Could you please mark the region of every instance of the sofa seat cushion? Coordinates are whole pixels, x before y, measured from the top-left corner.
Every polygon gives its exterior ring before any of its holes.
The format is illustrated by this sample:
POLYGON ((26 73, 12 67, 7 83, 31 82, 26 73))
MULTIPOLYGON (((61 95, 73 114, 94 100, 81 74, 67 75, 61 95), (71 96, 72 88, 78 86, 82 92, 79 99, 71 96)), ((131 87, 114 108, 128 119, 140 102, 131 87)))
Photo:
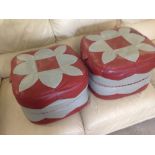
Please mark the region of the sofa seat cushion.
POLYGON ((88 74, 87 69, 83 63, 80 59, 78 54, 69 46, 65 45, 58 45, 47 48, 43 48, 39 50, 35 51, 31 51, 26 53, 20 54, 13 59, 11 65, 12 69, 10 79, 11 79, 13 92, 18 102, 21 106, 25 114, 29 120, 35 123, 47 123, 56 121, 66 117, 79 111, 88 101, 88 88, 87 90, 88 82, 88 74))
POLYGON ((148 84, 150 80, 150 72, 155 66, 155 45, 147 38, 135 30, 131 28, 125 27, 120 28, 108 30, 97 34, 85 36, 82 40, 81 45, 81 51, 82 57, 89 69, 90 73, 90 79, 89 83, 90 87, 96 96, 100 97, 104 99, 113 99, 118 98, 132 94, 140 91, 144 89, 148 84))
POLYGON ((129 126, 133 125, 151 118, 155 117, 155 90, 151 84, 145 90, 139 93, 126 97, 114 100, 105 100, 95 97, 92 93, 90 99, 91 103, 86 107, 82 110, 81 114, 83 121, 86 134, 108 134, 110 133, 129 126))
POLYGON ((24 115, 22 110, 21 109, 14 96, 12 91, 11 84, 9 81, 9 79, 4 79, 2 82, 2 83, 0 91, 0 134, 34 134, 32 135, 44 134, 84 134, 84 132, 82 122, 79 113, 77 113, 71 116, 64 119, 50 124, 44 125, 39 125, 29 122, 24 115))

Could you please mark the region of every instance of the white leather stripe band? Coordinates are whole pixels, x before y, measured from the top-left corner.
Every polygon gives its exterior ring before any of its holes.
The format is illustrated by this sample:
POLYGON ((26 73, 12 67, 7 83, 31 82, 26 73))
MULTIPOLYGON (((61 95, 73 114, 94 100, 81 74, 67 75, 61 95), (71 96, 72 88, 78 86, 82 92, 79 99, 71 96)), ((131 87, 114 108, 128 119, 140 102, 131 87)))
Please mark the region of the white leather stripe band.
POLYGON ((137 82, 147 78, 151 76, 151 72, 147 72, 149 73, 139 74, 135 74, 129 77, 125 78, 121 80, 113 80, 105 78, 101 76, 93 75, 95 74, 90 73, 90 76, 91 80, 96 82, 100 84, 101 85, 103 85, 109 87, 114 87, 128 85, 133 83, 133 84, 137 82))
POLYGON ((74 98, 66 99, 62 99, 54 102, 49 105, 48 106, 41 109, 29 109, 31 108, 22 107, 23 110, 28 119, 34 122, 36 122, 42 120, 46 118, 62 118, 64 117, 72 111, 77 108, 85 104, 88 100, 89 94, 88 96, 88 91, 87 86, 79 95, 74 98))
POLYGON ((92 80, 90 79, 89 83, 90 87, 94 90, 93 91, 100 95, 109 96, 109 95, 122 94, 129 94, 134 92, 146 85, 150 82, 150 77, 149 77, 145 79, 140 81, 140 82, 135 83, 130 85, 126 85, 121 87, 106 87, 102 85, 97 84, 92 80))

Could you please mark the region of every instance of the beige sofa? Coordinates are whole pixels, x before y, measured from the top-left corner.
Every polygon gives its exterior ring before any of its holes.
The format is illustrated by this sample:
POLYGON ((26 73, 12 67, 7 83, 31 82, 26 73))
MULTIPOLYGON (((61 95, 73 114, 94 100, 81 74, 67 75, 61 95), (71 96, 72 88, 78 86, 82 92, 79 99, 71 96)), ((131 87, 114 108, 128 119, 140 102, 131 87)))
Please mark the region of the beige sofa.
POLYGON ((10 62, 13 57, 18 54, 33 48, 39 48, 56 44, 69 44, 76 52, 80 52, 79 48, 82 35, 93 33, 111 28, 123 26, 129 26, 138 30, 152 40, 155 40, 155 20, 107 20, 103 19, 89 20, 60 20, 55 19, 53 20, 0 20, 0 79, 2 79, 0 86, 0 134, 107 134, 155 117, 155 88, 152 86, 155 85, 155 72, 153 72, 151 83, 143 92, 127 97, 120 99, 110 101, 98 99, 92 93, 90 99, 90 104, 84 108, 81 112, 57 122, 46 125, 36 125, 29 122, 25 117, 21 109, 13 95, 11 85, 9 81, 10 67, 10 62))

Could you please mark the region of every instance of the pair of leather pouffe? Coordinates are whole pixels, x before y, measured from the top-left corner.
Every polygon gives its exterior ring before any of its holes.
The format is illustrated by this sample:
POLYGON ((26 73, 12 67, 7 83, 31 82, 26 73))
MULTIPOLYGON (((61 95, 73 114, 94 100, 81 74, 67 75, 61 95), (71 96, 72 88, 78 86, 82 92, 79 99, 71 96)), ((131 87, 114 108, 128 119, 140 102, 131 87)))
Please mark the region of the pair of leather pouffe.
POLYGON ((150 72, 155 66, 155 47, 150 40, 133 29, 124 27, 126 28, 122 28, 104 31, 98 34, 90 35, 83 37, 81 44, 81 54, 82 62, 77 54, 67 45, 62 45, 56 46, 46 49, 41 49, 38 51, 33 51, 18 55, 12 60, 11 67, 11 77, 13 92, 17 100, 22 107, 25 114, 30 121, 36 123, 49 123, 66 117, 81 110, 88 102, 89 95, 88 94, 88 76, 87 67, 89 71, 89 86, 93 93, 97 96, 104 99, 114 99, 133 94, 142 90, 147 86, 150 80, 150 72))

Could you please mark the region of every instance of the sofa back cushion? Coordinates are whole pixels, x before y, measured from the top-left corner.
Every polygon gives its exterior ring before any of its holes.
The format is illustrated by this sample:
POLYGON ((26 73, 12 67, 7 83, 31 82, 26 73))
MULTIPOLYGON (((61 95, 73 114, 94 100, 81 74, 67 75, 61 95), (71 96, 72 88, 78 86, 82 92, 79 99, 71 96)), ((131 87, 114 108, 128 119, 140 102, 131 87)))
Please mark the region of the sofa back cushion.
POLYGON ((50 20, 52 28, 56 38, 56 41, 64 39, 70 37, 79 35, 88 34, 96 33, 96 32, 116 27, 120 22, 120 20, 116 20, 100 19, 53 19, 55 20, 50 20))
POLYGON ((8 53, 23 50, 32 48, 39 47, 55 42, 55 38, 52 30, 51 27, 49 20, 29 20, 25 19, 27 20, 0 20, 0 53, 8 53))
POLYGON ((155 24, 155 20, 149 19, 138 20, 138 19, 136 20, 132 19, 128 20, 130 19, 126 20, 128 19, 124 19, 122 20, 121 21, 121 26, 125 26, 134 28, 135 29, 146 36, 150 39, 152 40, 155 39, 155 30, 154 26, 155 24))

